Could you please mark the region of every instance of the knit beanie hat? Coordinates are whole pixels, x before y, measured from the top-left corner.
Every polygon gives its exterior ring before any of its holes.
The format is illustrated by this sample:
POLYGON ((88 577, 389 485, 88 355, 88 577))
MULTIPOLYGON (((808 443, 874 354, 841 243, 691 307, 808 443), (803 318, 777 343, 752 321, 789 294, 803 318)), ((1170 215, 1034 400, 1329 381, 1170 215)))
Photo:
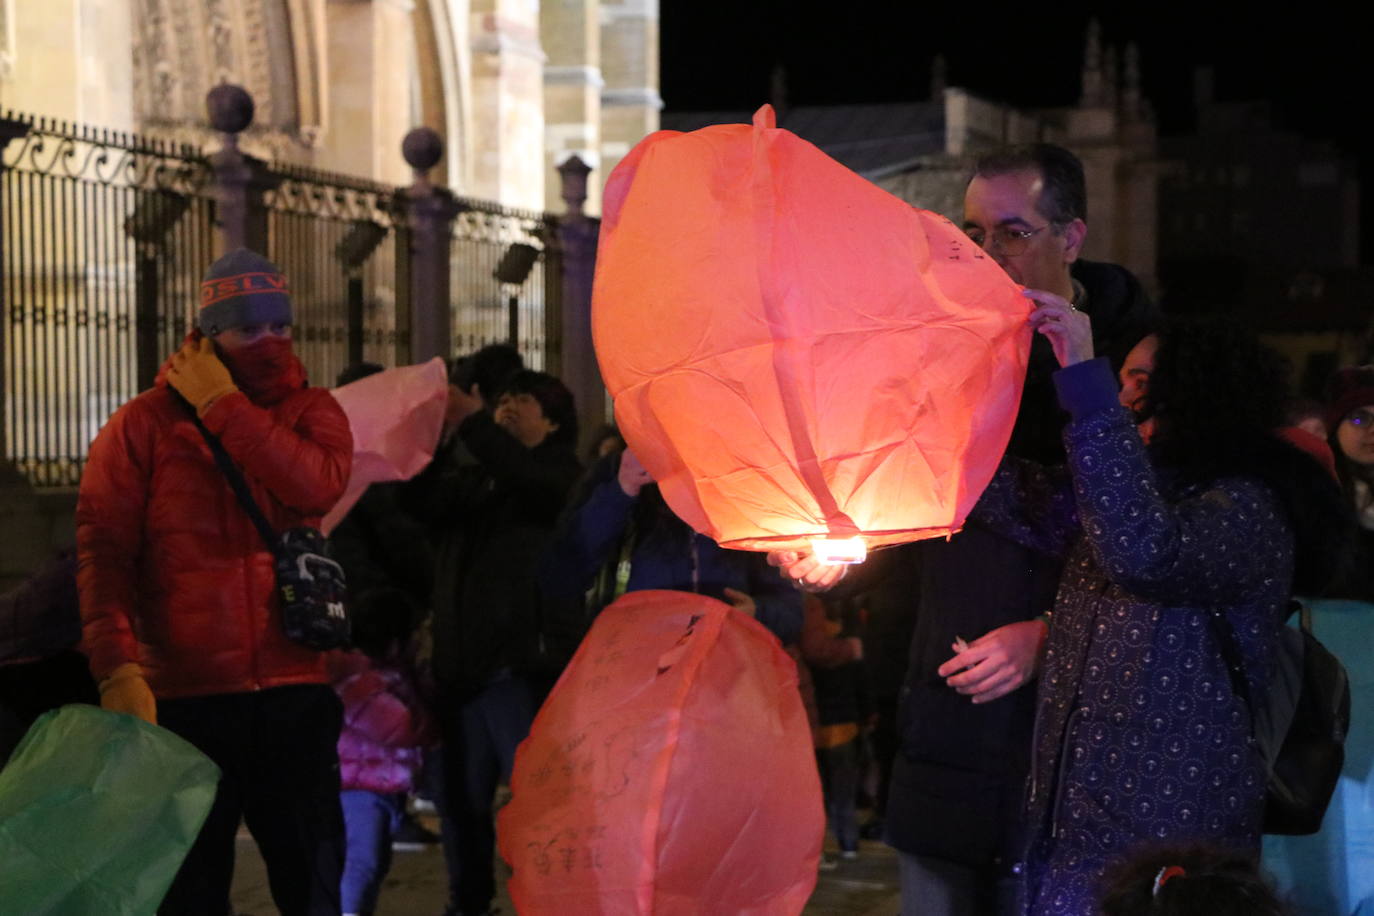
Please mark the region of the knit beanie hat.
POLYGON ((1374 405, 1374 366, 1363 366, 1339 370, 1332 376, 1327 385, 1326 410, 1325 418, 1327 429, 1333 433, 1347 415, 1357 408, 1374 405))
POLYGON ((285 278, 274 264, 258 254, 245 248, 240 248, 226 254, 211 265, 201 284, 201 301, 197 325, 204 335, 212 336, 227 329, 260 324, 292 324, 291 304, 285 278))

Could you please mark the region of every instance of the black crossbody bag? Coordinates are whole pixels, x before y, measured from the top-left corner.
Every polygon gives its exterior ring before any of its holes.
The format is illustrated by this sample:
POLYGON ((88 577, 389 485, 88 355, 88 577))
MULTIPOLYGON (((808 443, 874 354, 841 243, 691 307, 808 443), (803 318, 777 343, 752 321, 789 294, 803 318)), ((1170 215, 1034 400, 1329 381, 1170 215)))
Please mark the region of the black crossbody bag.
POLYGON ((327 540, 318 529, 306 526, 295 527, 276 534, 255 502, 241 473, 216 437, 194 416, 195 423, 211 449, 217 464, 227 479, 240 503, 275 558, 276 585, 280 597, 282 624, 288 638, 299 645, 319 651, 345 647, 350 643, 350 629, 346 606, 346 586, 343 568, 331 557, 327 540))

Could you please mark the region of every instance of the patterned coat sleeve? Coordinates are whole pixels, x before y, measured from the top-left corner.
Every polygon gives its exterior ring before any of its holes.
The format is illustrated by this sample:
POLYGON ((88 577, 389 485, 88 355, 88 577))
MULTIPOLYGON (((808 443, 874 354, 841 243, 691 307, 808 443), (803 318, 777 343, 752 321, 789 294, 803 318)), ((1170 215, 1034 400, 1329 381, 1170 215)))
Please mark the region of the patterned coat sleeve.
POLYGON ((1065 433, 1077 505, 1084 531, 1098 564, 1115 584, 1142 597, 1173 607, 1235 604, 1249 598, 1284 571, 1267 568, 1269 552, 1252 549, 1254 544, 1292 538, 1275 495, 1255 478, 1220 478, 1180 499, 1166 500, 1130 413, 1118 405, 1104 406, 1103 389, 1114 391, 1114 384, 1103 359, 1063 369, 1056 377, 1062 399, 1074 416, 1065 433))
POLYGON ((970 521, 996 532, 1031 549, 1053 556, 1064 556, 1079 534, 1079 521, 1067 468, 1050 468, 1011 456, 1005 456, 993 479, 969 516, 970 521))

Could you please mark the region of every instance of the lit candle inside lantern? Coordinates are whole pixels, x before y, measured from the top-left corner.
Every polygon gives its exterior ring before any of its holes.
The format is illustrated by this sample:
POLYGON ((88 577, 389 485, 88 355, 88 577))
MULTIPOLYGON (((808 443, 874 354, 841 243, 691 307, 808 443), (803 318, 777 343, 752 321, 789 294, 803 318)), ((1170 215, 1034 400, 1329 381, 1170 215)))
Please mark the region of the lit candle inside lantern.
POLYGON ((833 565, 852 565, 862 563, 867 557, 867 544, 861 536, 845 539, 826 539, 822 538, 812 539, 810 543, 814 557, 821 563, 833 565))

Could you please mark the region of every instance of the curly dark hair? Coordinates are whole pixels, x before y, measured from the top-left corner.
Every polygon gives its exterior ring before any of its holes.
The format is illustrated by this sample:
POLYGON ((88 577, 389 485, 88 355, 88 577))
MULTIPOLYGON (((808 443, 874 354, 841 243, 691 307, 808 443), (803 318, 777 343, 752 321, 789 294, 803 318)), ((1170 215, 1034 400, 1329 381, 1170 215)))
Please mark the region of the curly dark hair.
POLYGON ((1233 850, 1205 846, 1150 848, 1111 868, 1104 878, 1104 891, 1100 904, 1102 916, 1289 916, 1290 911, 1260 871, 1255 856, 1233 850), (1171 876, 1155 890, 1162 870, 1172 866, 1180 867, 1184 872, 1171 876))
POLYGON ((484 401, 491 408, 503 387, 511 377, 525 368, 523 358, 515 348, 507 344, 489 344, 470 354, 452 360, 449 365, 449 382, 470 393, 473 385, 477 385, 484 401))
POLYGON ((1281 356, 1259 342, 1253 333, 1228 320, 1173 320, 1162 329, 1143 414, 1157 417, 1158 428, 1149 446, 1156 463, 1177 473, 1179 484, 1204 483, 1226 476, 1257 477, 1272 491, 1286 513, 1295 535, 1294 591, 1299 594, 1322 595, 1351 563, 1353 515, 1339 485, 1313 458, 1281 440, 1274 432, 1283 425, 1288 386, 1288 366, 1281 356))
POLYGON ((1233 467, 1254 449, 1256 440, 1267 440, 1282 423, 1288 388, 1288 367, 1280 355, 1262 344, 1252 332, 1229 320, 1175 319, 1162 329, 1143 414, 1157 417, 1158 427, 1152 447, 1161 463, 1208 475, 1233 467))

